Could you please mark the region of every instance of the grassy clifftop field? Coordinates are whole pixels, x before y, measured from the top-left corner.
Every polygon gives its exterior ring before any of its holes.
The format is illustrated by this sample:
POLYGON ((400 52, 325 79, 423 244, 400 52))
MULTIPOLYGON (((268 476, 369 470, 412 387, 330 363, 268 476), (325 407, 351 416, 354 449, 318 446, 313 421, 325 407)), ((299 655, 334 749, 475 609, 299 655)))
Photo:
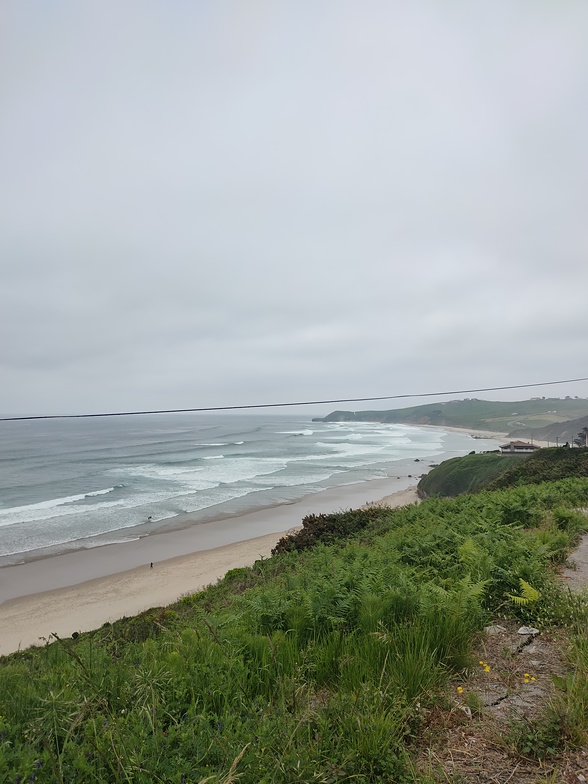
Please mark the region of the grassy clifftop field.
POLYGON ((380 508, 305 518, 303 532, 282 540, 272 558, 232 572, 215 586, 175 603, 70 639, 59 641, 0 659, 0 780, 8 782, 143 782, 276 784, 296 782, 384 782, 424 784, 451 780, 426 750, 451 728, 463 726, 466 734, 485 716, 484 697, 493 678, 519 700, 535 699, 539 712, 506 716, 500 733, 509 777, 516 766, 519 781, 558 781, 570 767, 570 759, 588 738, 588 603, 560 589, 555 574, 587 523, 578 509, 588 505, 588 478, 569 479, 424 502, 395 510, 380 508), (532 643, 535 631, 517 639, 511 652, 489 661, 484 628, 497 622, 507 627, 531 626, 547 640, 565 634, 567 657, 555 683, 550 676, 516 669, 517 646, 532 643))

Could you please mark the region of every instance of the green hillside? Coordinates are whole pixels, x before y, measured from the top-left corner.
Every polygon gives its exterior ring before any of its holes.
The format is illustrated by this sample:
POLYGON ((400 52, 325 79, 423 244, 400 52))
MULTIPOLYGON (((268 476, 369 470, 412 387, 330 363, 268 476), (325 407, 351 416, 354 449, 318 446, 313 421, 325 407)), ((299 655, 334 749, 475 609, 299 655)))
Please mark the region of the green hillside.
POLYGON ((574 448, 570 449, 553 447, 541 449, 530 455, 524 460, 512 466, 509 471, 497 476, 487 484, 488 488, 493 489, 555 481, 571 477, 588 477, 588 448, 574 448))
MULTIPOLYGON (((492 669, 512 667, 510 654, 489 664, 480 650, 483 628, 494 619, 517 628, 522 623, 568 635, 565 648, 570 658, 558 665, 559 701, 540 700, 532 718, 521 713, 502 752, 509 757, 509 771, 542 771, 534 760, 549 756, 550 782, 552 770, 568 771, 573 749, 582 749, 588 740, 588 644, 588 602, 560 590, 554 574, 587 522, 575 509, 588 506, 588 477, 445 499, 433 499, 399 509, 344 513, 340 537, 333 536, 338 518, 308 520, 305 528, 329 529, 330 545, 305 541, 303 551, 287 551, 230 573, 215 586, 180 601, 98 629, 0 659, 0 780, 8 782, 226 784, 327 784, 331 782, 425 784, 450 780, 423 766, 423 753, 445 729, 462 725, 473 733, 483 701, 468 680, 476 669, 483 679, 492 669)), ((532 675, 516 677, 510 669, 508 693, 528 699, 532 675)), ((550 675, 544 688, 556 689, 550 675)))
POLYGON ((425 498, 434 496, 445 497, 453 497, 462 493, 474 492, 484 487, 498 476, 509 471, 516 464, 528 457, 527 455, 504 455, 493 453, 473 454, 444 461, 439 465, 435 467, 418 482, 418 493, 420 497, 425 498))
POLYGON ((435 496, 444 497, 453 497, 462 493, 475 492, 482 489, 496 489, 528 484, 533 484, 577 477, 588 477, 588 449, 555 447, 541 449, 529 455, 503 455, 495 453, 473 454, 448 460, 435 467, 418 482, 418 493, 423 498, 435 496))
POLYGON ((524 431, 525 437, 533 437, 534 430, 553 426, 553 440, 567 429, 565 423, 575 419, 588 419, 588 400, 567 398, 542 398, 538 399, 510 402, 503 402, 468 399, 426 404, 407 408, 379 411, 375 410, 361 411, 335 411, 323 418, 316 418, 315 421, 373 421, 403 424, 449 426, 520 434, 524 431))
POLYGON ((532 438, 539 441, 546 441, 556 445, 556 441, 561 445, 568 443, 573 444, 574 440, 583 429, 588 426, 588 415, 580 418, 552 424, 543 427, 539 427, 531 429, 527 428, 516 428, 508 434, 514 438, 527 439, 532 438))

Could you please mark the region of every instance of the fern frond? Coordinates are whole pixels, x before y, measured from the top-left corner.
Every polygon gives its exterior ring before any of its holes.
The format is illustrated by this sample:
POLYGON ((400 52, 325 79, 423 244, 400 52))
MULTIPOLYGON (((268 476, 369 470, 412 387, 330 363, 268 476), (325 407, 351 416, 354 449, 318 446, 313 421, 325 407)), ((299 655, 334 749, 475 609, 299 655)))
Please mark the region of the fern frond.
POLYGON ((514 595, 507 593, 506 596, 512 600, 517 606, 524 606, 528 605, 530 600, 524 597, 520 596, 514 595))
POLYGON ((526 599, 530 602, 537 601, 540 597, 540 592, 523 579, 519 577, 519 581, 521 592, 522 597, 526 599))
POLYGON ((518 606, 525 606, 533 602, 538 601, 541 595, 540 592, 523 579, 519 578, 521 594, 520 596, 513 595, 508 593, 505 595, 509 598, 518 606))

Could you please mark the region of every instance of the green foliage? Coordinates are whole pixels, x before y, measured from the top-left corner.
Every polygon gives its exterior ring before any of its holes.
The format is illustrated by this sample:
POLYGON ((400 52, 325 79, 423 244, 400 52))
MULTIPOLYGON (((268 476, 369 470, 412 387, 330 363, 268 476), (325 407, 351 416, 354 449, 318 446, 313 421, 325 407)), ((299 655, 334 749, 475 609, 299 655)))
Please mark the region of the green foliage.
POLYGON ((534 588, 527 582, 523 579, 519 578, 520 589, 521 595, 514 595, 509 593, 505 594, 513 601, 516 606, 521 607, 529 605, 530 603, 538 601, 541 595, 539 591, 534 588))
POLYGON ((319 543, 330 544, 352 536, 365 528, 382 515, 382 510, 377 507, 372 506, 365 509, 355 510, 340 513, 312 515, 305 516, 302 521, 302 527, 299 531, 281 538, 272 551, 273 555, 282 553, 309 549, 319 543))
MULTIPOLYGON (((572 668, 565 678, 554 677, 555 684, 558 688, 558 692, 550 707, 550 713, 559 724, 567 745, 574 747, 584 746, 588 740, 588 639, 585 635, 585 626, 574 639, 570 655, 572 668)), ((588 608, 588 604, 585 600, 585 612, 588 608)))
MULTIPOLYGON (((412 741, 418 737, 422 712, 444 700, 448 679, 468 666, 472 641, 494 613, 508 611, 546 623, 572 622, 581 630, 588 618, 585 601, 559 592, 552 579, 552 565, 561 561, 584 521, 575 509, 588 503, 588 479, 570 480, 430 501, 396 510, 349 511, 321 521, 300 552, 295 549, 256 563, 251 569, 234 570, 215 586, 166 609, 159 609, 41 648, 0 659, 0 779, 45 782, 226 782, 257 782, 413 781, 412 741), (528 598, 534 588, 541 597, 510 608, 504 594, 528 598)), ((554 719, 570 739, 583 737, 586 671, 580 651, 573 680, 568 681, 554 719)), ((537 755, 550 752, 550 736, 544 726, 524 729, 537 755)))
POLYGON ((467 492, 475 492, 483 488, 490 482, 511 469, 522 460, 526 460, 530 456, 524 455, 503 455, 495 453, 472 454, 447 460, 436 466, 418 482, 418 492, 421 497, 430 497, 434 496, 451 497, 467 492))
POLYGON ((504 455, 492 453, 480 454, 473 454, 448 460, 435 467, 419 481, 418 490, 421 497, 453 497, 462 493, 470 493, 485 489, 493 490, 539 483, 556 481, 568 478, 588 477, 588 449, 568 449, 555 447, 541 449, 529 455, 504 455))
POLYGON ((492 480, 488 485, 488 489, 500 489, 509 487, 557 481, 568 478, 588 477, 588 449, 568 449, 561 447, 540 449, 514 465, 506 472, 492 480))
POLYGON ((508 735, 508 739, 520 754, 542 760, 549 756, 554 756, 562 744, 562 736, 560 724, 553 716, 545 718, 514 723, 508 735))

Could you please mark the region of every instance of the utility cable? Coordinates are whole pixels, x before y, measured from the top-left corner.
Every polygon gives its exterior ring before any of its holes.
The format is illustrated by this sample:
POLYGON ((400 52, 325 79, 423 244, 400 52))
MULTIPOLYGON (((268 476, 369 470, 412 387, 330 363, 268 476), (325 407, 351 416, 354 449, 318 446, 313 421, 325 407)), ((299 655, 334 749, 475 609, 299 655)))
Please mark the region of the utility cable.
POLYGON ((401 394, 372 397, 351 398, 290 402, 238 405, 173 409, 167 409, 77 414, 0 417, 0 421, 15 421, 92 418, 182 413, 188 413, 244 410, 344 403, 367 402, 402 399, 435 397, 493 391, 499 391, 573 383, 584 381, 588 381, 588 377, 571 379, 523 384, 459 390, 436 392, 401 394))

